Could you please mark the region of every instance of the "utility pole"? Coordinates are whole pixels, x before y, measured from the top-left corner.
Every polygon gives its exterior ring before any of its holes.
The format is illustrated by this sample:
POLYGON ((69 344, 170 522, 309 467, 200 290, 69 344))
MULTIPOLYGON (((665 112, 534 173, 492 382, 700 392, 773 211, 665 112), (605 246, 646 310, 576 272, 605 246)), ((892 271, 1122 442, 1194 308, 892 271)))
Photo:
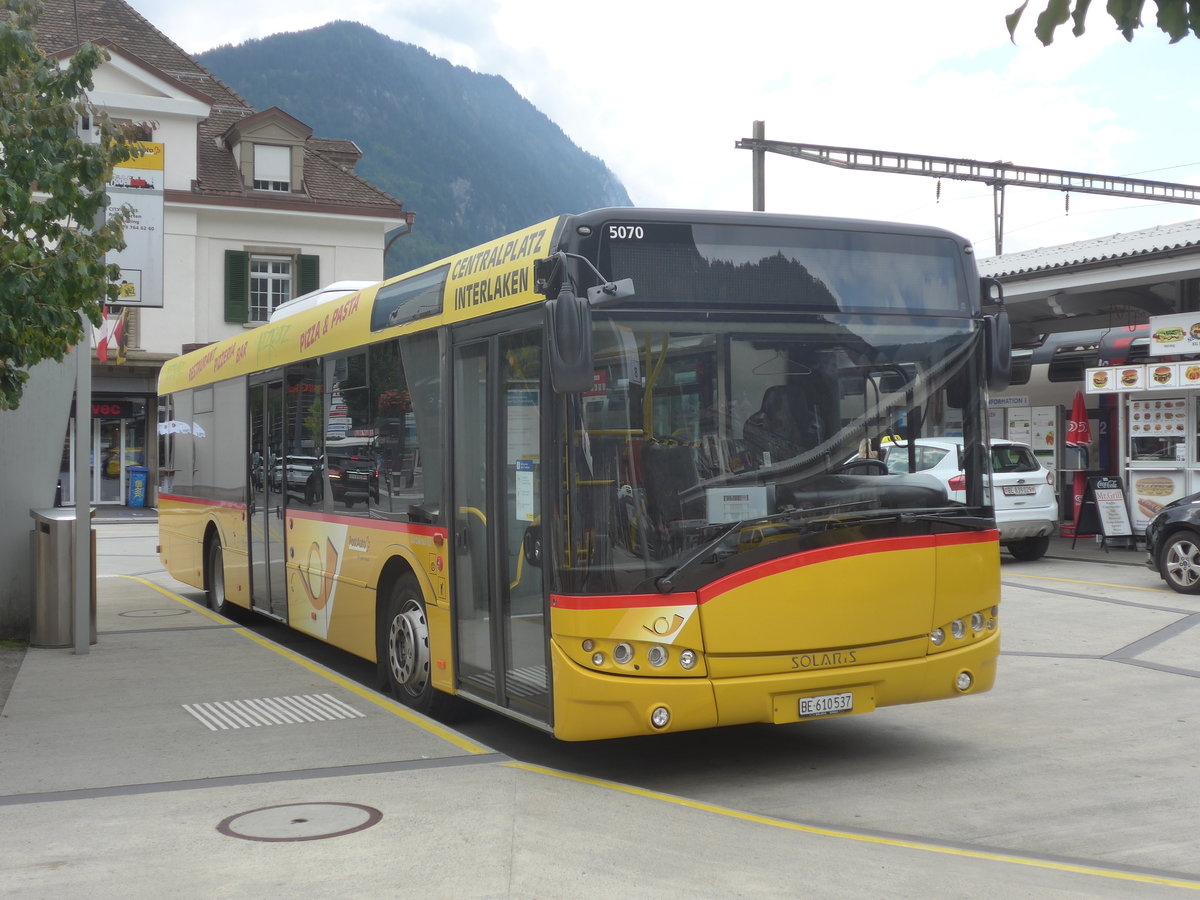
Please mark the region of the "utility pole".
MULTIPOLYGON (((753 211, 765 211, 765 150, 762 146, 758 146, 753 149, 752 158, 753 211)), ((753 140, 761 144, 765 143, 765 121, 759 120, 753 123, 753 140)))
POLYGON ((756 121, 753 125, 753 138, 737 140, 735 148, 752 150, 756 211, 765 207, 757 205, 765 194, 761 157, 770 152, 841 168, 987 183, 993 188, 995 243, 996 256, 1002 254, 1004 203, 1004 189, 1007 185, 1071 192, 1200 205, 1200 186, 1016 165, 1009 162, 985 161, 866 149, 765 140, 764 122, 756 121))

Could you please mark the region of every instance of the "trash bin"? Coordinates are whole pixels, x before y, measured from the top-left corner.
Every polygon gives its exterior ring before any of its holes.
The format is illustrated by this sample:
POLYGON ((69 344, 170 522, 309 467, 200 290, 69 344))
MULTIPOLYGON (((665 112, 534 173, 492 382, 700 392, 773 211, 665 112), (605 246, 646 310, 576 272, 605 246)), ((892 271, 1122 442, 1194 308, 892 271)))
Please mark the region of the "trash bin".
POLYGON ((128 496, 128 506, 132 508, 141 508, 145 506, 148 480, 148 467, 132 465, 127 467, 129 479, 128 496))
MULTIPOLYGON (((30 619, 30 646, 44 648, 74 647, 74 542, 76 526, 76 512, 74 508, 29 510, 35 521, 32 542, 34 588, 30 619)), ((91 557, 90 618, 89 644, 96 644, 96 532, 90 528, 91 557)))

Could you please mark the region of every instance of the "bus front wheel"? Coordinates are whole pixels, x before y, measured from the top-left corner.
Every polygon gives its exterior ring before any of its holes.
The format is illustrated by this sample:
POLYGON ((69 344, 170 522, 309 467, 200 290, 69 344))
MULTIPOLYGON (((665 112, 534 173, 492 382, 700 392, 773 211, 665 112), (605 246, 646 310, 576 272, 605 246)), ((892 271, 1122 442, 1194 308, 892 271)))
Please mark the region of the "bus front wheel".
POLYGON ((446 698, 432 687, 431 676, 428 621, 423 597, 418 583, 410 573, 393 582, 384 600, 383 615, 379 621, 379 665, 383 679, 395 697, 407 706, 426 714, 435 714, 446 698))

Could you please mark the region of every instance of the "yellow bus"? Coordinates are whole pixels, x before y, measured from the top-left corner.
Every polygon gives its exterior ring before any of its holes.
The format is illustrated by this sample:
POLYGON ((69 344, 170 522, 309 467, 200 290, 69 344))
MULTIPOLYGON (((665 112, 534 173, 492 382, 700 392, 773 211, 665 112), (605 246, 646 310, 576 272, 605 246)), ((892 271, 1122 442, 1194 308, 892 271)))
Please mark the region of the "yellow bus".
POLYGON ((450 697, 464 698, 573 741, 750 723, 787 723, 870 712, 877 707, 981 693, 992 687, 999 650, 999 555, 988 477, 986 386, 1003 384, 1008 364, 1008 315, 977 275, 971 245, 946 231, 894 224, 749 213, 610 209, 559 217, 171 360, 161 373, 159 513, 162 561, 173 577, 204 590, 216 611, 252 610, 378 664, 381 679, 406 705, 436 715, 450 697), (946 435, 963 440, 962 501, 911 460, 905 472, 874 457, 881 440, 946 435))

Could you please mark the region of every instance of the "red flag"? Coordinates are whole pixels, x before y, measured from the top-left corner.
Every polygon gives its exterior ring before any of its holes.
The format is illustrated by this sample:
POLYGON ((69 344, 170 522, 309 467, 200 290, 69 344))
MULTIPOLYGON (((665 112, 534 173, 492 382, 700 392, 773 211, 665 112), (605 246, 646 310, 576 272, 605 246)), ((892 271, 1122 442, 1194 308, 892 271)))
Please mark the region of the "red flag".
POLYGON ((101 362, 106 362, 108 358, 108 340, 107 317, 107 307, 102 306, 102 320, 97 337, 97 348, 96 346, 97 359, 101 362))

